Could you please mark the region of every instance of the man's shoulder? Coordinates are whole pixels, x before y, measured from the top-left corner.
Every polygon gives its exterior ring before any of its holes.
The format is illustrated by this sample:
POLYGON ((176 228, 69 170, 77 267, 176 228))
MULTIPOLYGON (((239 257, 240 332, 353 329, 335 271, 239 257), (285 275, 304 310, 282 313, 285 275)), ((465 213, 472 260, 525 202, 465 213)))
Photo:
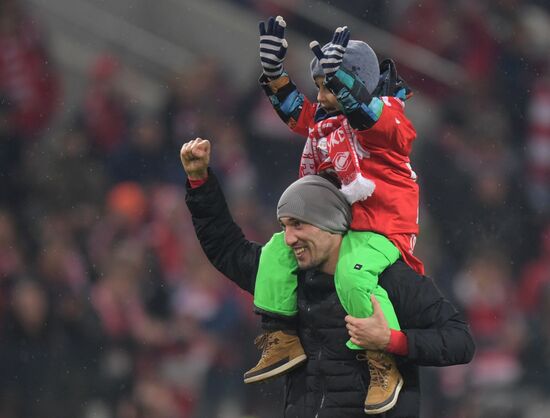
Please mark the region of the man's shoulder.
POLYGON ((424 276, 421 276, 402 260, 398 260, 387 268, 384 271, 381 276, 385 276, 400 277, 413 279, 419 280, 424 276))
POLYGON ((440 300, 443 296, 434 281, 430 277, 419 274, 409 266, 403 260, 398 260, 381 274, 379 278, 379 283, 388 293, 393 302, 399 301, 400 311, 409 308, 411 312, 421 306, 428 306, 435 302, 440 300))
POLYGON ((379 278, 379 284, 387 291, 394 296, 403 292, 417 293, 419 289, 432 286, 429 278, 420 275, 403 261, 399 260, 384 270, 379 278))

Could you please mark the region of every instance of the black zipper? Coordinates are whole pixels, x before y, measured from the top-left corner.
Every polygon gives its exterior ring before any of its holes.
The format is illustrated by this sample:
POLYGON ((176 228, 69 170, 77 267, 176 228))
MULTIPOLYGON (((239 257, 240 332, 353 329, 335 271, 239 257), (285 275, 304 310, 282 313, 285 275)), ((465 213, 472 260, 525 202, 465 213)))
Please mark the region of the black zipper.
MULTIPOLYGON (((323 375, 319 374, 321 386, 321 390, 322 394, 320 403, 315 415, 315 418, 318 418, 320 410, 323 408, 325 400, 326 394, 326 390, 325 379, 323 375)), ((320 361, 322 357, 322 352, 323 348, 324 347, 320 346, 317 358, 317 361, 320 361)))

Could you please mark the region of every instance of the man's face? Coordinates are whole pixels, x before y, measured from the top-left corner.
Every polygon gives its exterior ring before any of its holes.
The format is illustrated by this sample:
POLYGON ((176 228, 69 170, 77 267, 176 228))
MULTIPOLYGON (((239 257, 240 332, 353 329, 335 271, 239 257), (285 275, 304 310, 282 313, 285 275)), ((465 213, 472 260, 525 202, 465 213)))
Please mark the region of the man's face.
POLYGON ((280 223, 284 231, 285 237, 285 242, 293 251, 300 269, 304 270, 313 268, 317 268, 321 271, 330 274, 334 274, 336 264, 342 236, 338 234, 333 234, 310 224, 288 217, 281 217, 280 223))
POLYGON ((324 77, 318 76, 320 77, 315 77, 315 83, 318 89, 317 100, 323 109, 324 109, 329 113, 333 113, 339 111, 340 107, 338 102, 336 98, 324 84, 324 77))

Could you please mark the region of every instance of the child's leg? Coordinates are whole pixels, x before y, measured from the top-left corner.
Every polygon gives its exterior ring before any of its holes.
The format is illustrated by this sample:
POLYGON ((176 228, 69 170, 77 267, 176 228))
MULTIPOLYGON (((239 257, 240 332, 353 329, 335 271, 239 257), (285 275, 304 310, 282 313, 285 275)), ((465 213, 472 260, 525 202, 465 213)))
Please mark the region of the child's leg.
POLYGON ((254 294, 254 305, 261 311, 286 316, 293 316, 297 314, 297 263, 294 255, 291 250, 284 242, 284 233, 280 232, 273 235, 271 239, 262 249, 259 267, 256 279, 254 294))
MULTIPOLYGON (((365 232, 349 231, 343 239, 335 274, 335 285, 340 300, 344 308, 350 315, 361 318, 372 316, 373 310, 370 296, 374 293, 388 322, 390 328, 399 330, 400 328, 396 314, 385 290, 378 286, 378 276, 399 258, 400 254, 396 247, 384 236, 371 232, 365 232)), ((362 350, 362 348, 348 341, 347 346, 352 349, 362 350)))
MULTIPOLYGON (((370 298, 374 293, 379 303, 391 329, 400 329, 395 312, 385 290, 378 285, 378 277, 385 269, 396 261, 400 255, 399 250, 384 236, 370 232, 360 232, 350 231, 343 239, 335 274, 335 284, 341 302, 347 312, 356 317, 368 317, 374 312, 370 298)), ((364 358, 368 363, 371 378, 365 401, 364 410, 367 415, 380 414, 392 408, 396 403, 403 384, 403 379, 397 367, 394 357, 386 352, 380 351, 366 350, 364 358)), ((348 341, 347 346, 352 349, 359 350, 365 349, 348 341)))
POLYGON ((261 317, 261 329, 265 332, 269 332, 282 331, 286 333, 296 335, 297 333, 297 316, 288 317, 269 313, 256 309, 256 313, 258 313, 261 317))
POLYGON ((262 248, 254 295, 254 303, 257 311, 262 317, 262 328, 265 332, 256 339, 255 343, 262 351, 262 355, 257 365, 244 374, 244 383, 251 383, 260 382, 283 374, 302 364, 307 359, 296 331, 297 297, 296 293, 297 285, 297 262, 289 247, 284 243, 284 233, 278 233, 262 248))

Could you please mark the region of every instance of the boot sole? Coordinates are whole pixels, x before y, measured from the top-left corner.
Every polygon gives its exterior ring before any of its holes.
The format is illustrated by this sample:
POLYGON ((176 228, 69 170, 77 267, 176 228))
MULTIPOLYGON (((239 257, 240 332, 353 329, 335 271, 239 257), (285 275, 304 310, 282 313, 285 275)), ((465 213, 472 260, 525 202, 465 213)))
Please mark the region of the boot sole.
POLYGON ((263 373, 250 377, 244 379, 244 383, 248 384, 262 381, 279 376, 289 371, 303 363, 307 358, 306 354, 302 354, 278 367, 263 373))
POLYGON ((380 404, 371 406, 370 408, 365 407, 364 411, 366 415, 371 415, 383 413, 393 408, 398 400, 399 394, 404 382, 405 381, 401 378, 398 383, 394 391, 390 400, 380 404))

